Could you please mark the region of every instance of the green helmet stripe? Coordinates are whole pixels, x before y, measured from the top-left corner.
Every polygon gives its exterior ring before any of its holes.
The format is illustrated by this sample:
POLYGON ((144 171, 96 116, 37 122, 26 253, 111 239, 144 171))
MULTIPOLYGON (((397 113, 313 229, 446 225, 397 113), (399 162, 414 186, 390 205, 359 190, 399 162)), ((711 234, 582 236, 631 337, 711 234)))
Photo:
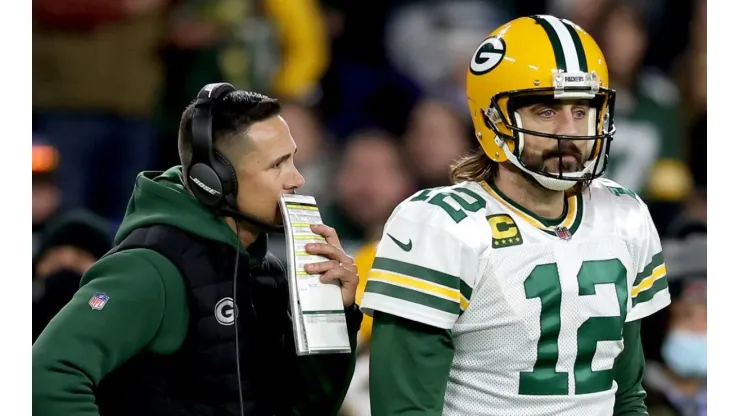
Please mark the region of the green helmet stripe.
POLYGON ((579 63, 579 67, 580 71, 584 72, 588 72, 588 65, 583 44, 580 37, 571 23, 563 21, 564 25, 570 34, 573 40, 577 55, 579 63))
POLYGON ((584 49, 581 40, 572 24, 561 19, 550 16, 534 16, 533 19, 540 25, 546 33, 551 43, 556 61, 557 68, 564 72, 587 72, 588 68, 584 49))
POLYGON ((551 43, 554 54, 555 59, 557 68, 562 71, 567 71, 565 56, 562 45, 555 29, 548 21, 543 18, 539 16, 534 16, 533 19, 540 25, 546 33, 551 43))

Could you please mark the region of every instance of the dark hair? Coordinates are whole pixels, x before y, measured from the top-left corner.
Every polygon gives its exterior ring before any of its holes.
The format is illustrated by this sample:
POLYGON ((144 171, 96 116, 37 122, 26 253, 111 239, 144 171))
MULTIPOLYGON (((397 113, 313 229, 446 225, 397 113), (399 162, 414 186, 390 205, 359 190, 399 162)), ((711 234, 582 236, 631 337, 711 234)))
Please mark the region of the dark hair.
MULTIPOLYGON (((233 154, 236 149, 244 149, 249 142, 246 132, 252 124, 271 118, 279 114, 281 108, 278 100, 258 93, 238 90, 228 94, 221 100, 214 102, 212 109, 213 114, 212 125, 213 149, 218 151, 228 158, 233 164, 234 160, 233 154)), ((178 151, 183 170, 184 177, 187 177, 187 169, 192 157, 192 122, 195 110, 194 106, 195 100, 187 106, 182 115, 179 128, 178 141, 178 151)))

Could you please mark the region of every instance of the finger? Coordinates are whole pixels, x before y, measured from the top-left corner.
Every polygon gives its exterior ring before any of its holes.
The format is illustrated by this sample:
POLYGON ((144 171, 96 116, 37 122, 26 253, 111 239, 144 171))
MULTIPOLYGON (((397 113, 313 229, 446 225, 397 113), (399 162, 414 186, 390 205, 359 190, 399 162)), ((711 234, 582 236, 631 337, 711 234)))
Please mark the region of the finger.
POLYGON ((326 239, 327 243, 333 246, 341 248, 341 244, 339 241, 338 236, 335 229, 326 225, 322 224, 312 224, 311 227, 312 231, 317 234, 322 236, 326 239))
POLYGON ((343 281, 348 279, 350 277, 346 276, 350 273, 346 269, 339 267, 330 270, 325 273, 319 278, 322 283, 329 283, 333 282, 340 283, 343 281))
POLYGON ((340 267, 329 270, 320 277, 320 281, 325 282, 339 281, 340 286, 350 288, 357 287, 359 282, 359 278, 358 274, 346 269, 347 268, 340 267))
POLYGON ((341 249, 328 244, 322 243, 310 243, 305 246, 306 253, 323 256, 331 260, 335 260, 340 263, 347 264, 352 264, 353 262, 351 258, 344 253, 341 249))
POLYGON ((331 260, 327 261, 308 264, 305 267, 306 272, 313 274, 319 274, 327 272, 329 270, 340 267, 340 263, 335 260, 331 260))
POLYGON ((341 266, 345 268, 351 272, 356 274, 359 272, 356 264, 353 258, 345 254, 347 257, 346 262, 341 262, 340 265, 341 266))

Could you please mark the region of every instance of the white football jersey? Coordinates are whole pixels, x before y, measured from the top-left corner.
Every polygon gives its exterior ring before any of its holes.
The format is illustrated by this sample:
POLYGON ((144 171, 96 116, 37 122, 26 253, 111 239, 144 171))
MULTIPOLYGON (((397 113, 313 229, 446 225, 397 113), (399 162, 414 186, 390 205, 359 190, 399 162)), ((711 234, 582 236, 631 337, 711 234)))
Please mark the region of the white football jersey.
POLYGON ((646 206, 635 194, 613 182, 599 178, 584 194, 570 197, 563 218, 554 221, 537 217, 487 184, 470 182, 418 192, 399 205, 387 221, 362 300, 362 310, 370 316, 377 310, 451 331, 454 342, 454 356, 445 396, 444 415, 542 415, 581 416, 612 415, 616 389, 613 366, 624 345, 622 335, 623 324, 649 315, 670 304, 660 240, 646 206))

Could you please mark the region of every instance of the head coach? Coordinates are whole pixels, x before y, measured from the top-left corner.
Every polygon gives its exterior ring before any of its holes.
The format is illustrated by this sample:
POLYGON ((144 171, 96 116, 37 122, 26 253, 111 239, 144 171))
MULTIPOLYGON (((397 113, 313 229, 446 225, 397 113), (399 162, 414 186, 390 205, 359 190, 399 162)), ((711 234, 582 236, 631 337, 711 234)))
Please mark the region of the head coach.
POLYGON ((305 181, 292 162, 296 147, 277 100, 222 84, 207 84, 183 114, 180 124, 178 146, 182 165, 163 172, 144 172, 139 175, 123 221, 115 239, 115 247, 82 276, 81 287, 70 302, 58 313, 33 345, 33 415, 300 415, 313 416, 336 415, 354 372, 356 335, 363 317, 354 302, 358 276, 353 259, 344 253, 335 231, 328 226, 313 226, 314 232, 325 237, 326 243, 307 248, 308 252, 325 256, 328 260, 307 267, 325 282, 336 281, 341 287, 353 353, 297 356, 295 350, 286 269, 266 248, 267 233, 283 229, 278 201, 282 194, 295 192, 305 181))

